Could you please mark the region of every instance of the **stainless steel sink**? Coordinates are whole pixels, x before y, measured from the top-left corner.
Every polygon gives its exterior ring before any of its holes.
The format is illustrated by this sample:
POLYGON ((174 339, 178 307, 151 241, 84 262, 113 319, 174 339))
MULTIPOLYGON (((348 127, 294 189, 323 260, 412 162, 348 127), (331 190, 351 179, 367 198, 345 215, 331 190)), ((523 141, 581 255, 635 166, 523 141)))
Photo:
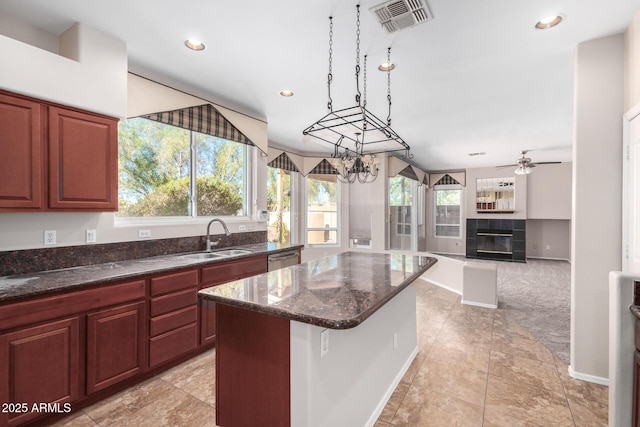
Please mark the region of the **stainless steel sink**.
POLYGON ((224 255, 216 253, 206 252, 202 253, 195 253, 183 255, 181 256, 182 258, 197 259, 203 260, 204 259, 208 259, 223 258, 229 255, 224 255))
POLYGON ((235 256, 247 254, 252 253, 252 251, 240 249, 230 249, 226 250, 221 250, 213 252, 211 253, 214 254, 218 254, 222 256, 235 256))

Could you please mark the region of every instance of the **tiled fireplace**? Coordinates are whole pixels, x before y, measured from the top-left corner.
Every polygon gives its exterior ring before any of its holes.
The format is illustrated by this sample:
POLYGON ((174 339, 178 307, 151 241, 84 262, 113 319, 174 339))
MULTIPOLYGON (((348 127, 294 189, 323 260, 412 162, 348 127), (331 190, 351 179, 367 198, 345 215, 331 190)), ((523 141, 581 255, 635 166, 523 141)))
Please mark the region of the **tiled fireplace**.
POLYGON ((526 262, 526 220, 494 219, 467 219, 466 236, 466 257, 471 258, 499 260, 518 262, 526 262))

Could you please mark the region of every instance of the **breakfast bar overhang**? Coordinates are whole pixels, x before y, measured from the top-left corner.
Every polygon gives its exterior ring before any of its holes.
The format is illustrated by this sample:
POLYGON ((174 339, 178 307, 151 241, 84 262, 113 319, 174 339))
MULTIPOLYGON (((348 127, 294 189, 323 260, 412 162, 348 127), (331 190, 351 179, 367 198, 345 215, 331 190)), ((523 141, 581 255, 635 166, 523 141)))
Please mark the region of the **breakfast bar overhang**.
POLYGON ((412 255, 346 252, 202 290, 200 296, 216 302, 216 420, 219 427, 278 426, 310 427, 333 426, 372 426, 392 393, 418 352, 416 324, 416 291, 410 284, 435 263, 435 258, 412 255))

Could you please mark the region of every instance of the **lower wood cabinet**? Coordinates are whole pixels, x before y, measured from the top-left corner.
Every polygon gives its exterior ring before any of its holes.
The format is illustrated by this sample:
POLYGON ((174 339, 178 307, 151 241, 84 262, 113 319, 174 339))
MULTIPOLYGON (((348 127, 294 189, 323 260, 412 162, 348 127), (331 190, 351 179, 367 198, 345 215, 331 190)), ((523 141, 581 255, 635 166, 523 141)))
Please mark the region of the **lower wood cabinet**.
POLYGON ((182 355, 196 350, 198 346, 198 328, 197 295, 199 280, 199 269, 192 269, 152 277, 150 281, 150 291, 151 297, 150 306, 149 367, 153 368, 168 362, 182 355))
POLYGON ((101 310, 87 315, 87 341, 86 382, 88 394, 103 389, 142 372, 146 367, 146 339, 145 328, 146 318, 145 301, 124 305, 101 310))
MULTIPOLYGON (((208 266, 202 267, 202 283, 201 288, 209 287, 248 277, 253 276, 267 272, 268 269, 267 256, 258 256, 239 260, 219 263, 208 266)), ((216 304, 210 300, 199 299, 200 311, 200 345, 207 345, 215 342, 216 330, 216 315, 215 310, 216 304)))
POLYGON ((37 411, 32 411, 33 405, 44 403, 55 403, 62 404, 75 401, 80 397, 81 359, 80 336, 79 332, 80 320, 79 316, 58 320, 0 335, 0 403, 14 406, 0 412, 0 425, 12 426, 21 424, 40 415, 37 411))

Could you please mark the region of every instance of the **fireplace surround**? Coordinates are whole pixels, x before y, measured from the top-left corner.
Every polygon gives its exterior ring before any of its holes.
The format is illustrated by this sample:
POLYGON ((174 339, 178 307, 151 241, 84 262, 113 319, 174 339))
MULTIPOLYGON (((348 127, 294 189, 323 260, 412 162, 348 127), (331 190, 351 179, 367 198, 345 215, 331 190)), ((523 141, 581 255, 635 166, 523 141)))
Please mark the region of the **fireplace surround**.
POLYGON ((467 219, 466 236, 466 257, 468 258, 497 260, 519 262, 526 262, 526 220, 494 219, 467 219))

